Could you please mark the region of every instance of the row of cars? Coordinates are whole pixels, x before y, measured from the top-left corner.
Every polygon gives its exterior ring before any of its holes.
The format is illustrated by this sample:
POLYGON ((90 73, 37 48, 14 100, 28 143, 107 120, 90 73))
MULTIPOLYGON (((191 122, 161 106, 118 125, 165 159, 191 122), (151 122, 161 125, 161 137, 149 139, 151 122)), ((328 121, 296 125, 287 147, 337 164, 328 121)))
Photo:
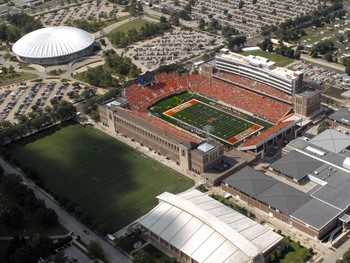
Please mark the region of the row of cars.
POLYGON ((74 87, 67 83, 62 83, 51 81, 47 83, 36 83, 29 86, 18 86, 14 89, 9 88, 0 93, 0 121, 4 120, 8 120, 13 121, 14 118, 19 115, 24 114, 29 112, 33 106, 43 108, 51 103, 57 102, 61 100, 65 99, 69 101, 67 94, 71 91, 78 96, 80 92, 81 88, 79 87, 74 87))
POLYGON ((27 86, 19 86, 16 91, 10 92, 12 91, 7 90, 3 93, 1 94, 4 94, 3 97, 1 104, 5 103, 6 98, 10 93, 10 100, 7 100, 7 102, 0 112, 0 121, 3 120, 5 120, 8 116, 9 114, 16 105, 19 100, 25 91, 26 87, 27 86))

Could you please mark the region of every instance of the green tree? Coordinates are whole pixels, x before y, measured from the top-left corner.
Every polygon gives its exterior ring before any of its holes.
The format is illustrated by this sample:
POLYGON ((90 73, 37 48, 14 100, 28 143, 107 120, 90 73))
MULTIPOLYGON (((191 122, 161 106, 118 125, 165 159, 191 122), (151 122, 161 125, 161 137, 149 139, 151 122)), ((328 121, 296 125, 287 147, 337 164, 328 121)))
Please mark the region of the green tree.
POLYGON ((136 253, 135 254, 133 257, 133 262, 136 263, 150 263, 152 262, 152 258, 142 250, 141 250, 136 253))
POLYGON ((333 62, 333 54, 331 52, 327 52, 324 56, 323 58, 328 62, 333 62))
POLYGON ((105 259, 105 254, 102 247, 101 246, 99 242, 95 241, 90 241, 90 243, 88 245, 87 249, 91 258, 97 258, 103 260, 105 259))
POLYGON ((350 75, 350 66, 346 66, 345 71, 346 74, 350 75))
POLYGON ((330 128, 330 124, 328 122, 324 121, 318 126, 317 131, 318 135, 319 134, 326 130, 330 128))
POLYGON ((96 232, 102 236, 106 235, 109 231, 110 230, 110 226, 108 224, 104 223, 100 224, 99 224, 96 229, 96 232))
POLYGON ((56 213, 53 209, 49 208, 40 208, 35 214, 36 218, 40 224, 46 227, 51 227, 56 225, 57 224, 57 220, 58 218, 56 213))
POLYGON ((1 215, 1 219, 5 225, 12 228, 16 228, 21 227, 24 223, 24 214, 22 210, 18 207, 16 206, 9 209, 9 210, 5 212, 1 215))
POLYGON ((244 1, 242 0, 239 1, 239 6, 238 7, 239 9, 243 8, 244 4, 244 1))
POLYGON ((64 252, 61 251, 57 253, 54 258, 54 263, 65 263, 66 261, 64 257, 65 257, 65 256, 64 252))

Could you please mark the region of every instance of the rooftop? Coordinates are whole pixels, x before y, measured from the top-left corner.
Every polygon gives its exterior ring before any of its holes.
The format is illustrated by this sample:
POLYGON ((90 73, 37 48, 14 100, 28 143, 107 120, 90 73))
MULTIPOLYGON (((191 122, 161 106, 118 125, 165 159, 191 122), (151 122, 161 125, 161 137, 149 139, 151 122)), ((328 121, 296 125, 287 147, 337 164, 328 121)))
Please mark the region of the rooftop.
POLYGON ((306 177, 308 173, 312 171, 323 164, 322 162, 310 157, 296 151, 292 151, 282 158, 271 164, 270 167, 279 172, 298 181, 306 177))
POLYGON ((160 203, 140 220, 140 224, 144 226, 178 249, 182 251, 198 262, 251 262, 252 259, 260 259, 262 253, 266 251, 274 245, 281 241, 282 237, 265 227, 202 193, 194 189, 192 189, 178 195, 174 195, 166 192, 158 196, 160 203))
POLYGON ((215 55, 218 57, 233 61, 235 61, 239 63, 249 65, 263 69, 266 71, 278 76, 290 79, 297 79, 297 76, 294 76, 294 71, 290 70, 286 68, 278 67, 275 66, 276 63, 274 61, 270 61, 266 58, 258 56, 249 55, 247 56, 243 56, 237 53, 224 51, 225 52, 215 55))
POLYGON ((339 110, 328 116, 329 119, 334 120, 340 123, 342 123, 346 125, 350 125, 350 109, 347 107, 341 107, 339 110))

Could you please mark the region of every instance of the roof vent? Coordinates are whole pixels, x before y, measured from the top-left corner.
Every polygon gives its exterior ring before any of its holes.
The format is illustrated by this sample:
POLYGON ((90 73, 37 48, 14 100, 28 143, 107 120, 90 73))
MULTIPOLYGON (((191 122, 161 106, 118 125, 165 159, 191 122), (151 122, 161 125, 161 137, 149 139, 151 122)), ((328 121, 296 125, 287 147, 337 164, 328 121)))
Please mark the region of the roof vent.
POLYGON ((342 166, 345 168, 350 170, 350 158, 348 157, 346 158, 345 159, 343 162, 342 166))
POLYGON ((311 146, 307 146, 305 149, 314 154, 319 156, 323 156, 327 153, 325 152, 324 152, 311 146))

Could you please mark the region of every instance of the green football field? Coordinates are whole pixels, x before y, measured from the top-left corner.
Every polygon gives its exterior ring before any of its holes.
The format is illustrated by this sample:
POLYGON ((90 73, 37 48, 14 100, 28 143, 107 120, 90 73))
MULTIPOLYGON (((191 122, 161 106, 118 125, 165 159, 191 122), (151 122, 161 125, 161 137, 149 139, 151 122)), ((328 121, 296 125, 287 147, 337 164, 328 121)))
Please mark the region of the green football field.
POLYGON ((234 143, 240 140, 254 132, 262 128, 262 127, 253 123, 237 117, 215 108, 208 105, 202 102, 196 100, 192 100, 188 102, 193 105, 183 108, 178 111, 172 109, 165 112, 165 114, 184 123, 186 123, 203 131, 205 125, 210 125, 213 129, 210 134, 230 143, 234 143))
POLYGON ((171 169, 127 146, 113 138, 94 128, 85 128, 76 124, 72 124, 43 136, 35 141, 24 142, 20 145, 15 145, 8 149, 14 158, 20 162, 23 167, 29 167, 39 172, 40 176, 44 181, 44 185, 53 192, 68 197, 79 205, 100 222, 108 223, 114 229, 119 229, 146 213, 158 203, 155 197, 165 191, 176 193, 186 190, 194 185, 193 181, 171 169))

